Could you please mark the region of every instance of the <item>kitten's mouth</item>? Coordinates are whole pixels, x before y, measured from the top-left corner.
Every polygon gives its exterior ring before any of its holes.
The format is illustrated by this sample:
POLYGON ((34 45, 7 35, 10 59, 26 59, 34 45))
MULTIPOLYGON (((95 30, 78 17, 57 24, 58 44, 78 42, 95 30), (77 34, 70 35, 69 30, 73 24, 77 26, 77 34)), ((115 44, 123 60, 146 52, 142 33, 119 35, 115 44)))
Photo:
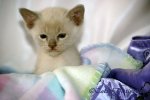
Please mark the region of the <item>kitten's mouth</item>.
POLYGON ((49 54, 51 56, 56 56, 60 55, 63 51, 62 49, 58 49, 57 47, 55 48, 45 48, 45 52, 49 54))
POLYGON ((60 50, 56 49, 51 49, 53 50, 49 49, 48 52, 49 55, 54 57, 60 55, 62 52, 60 50))
POLYGON ((48 49, 48 52, 59 52, 61 51, 55 48, 52 49, 48 49))

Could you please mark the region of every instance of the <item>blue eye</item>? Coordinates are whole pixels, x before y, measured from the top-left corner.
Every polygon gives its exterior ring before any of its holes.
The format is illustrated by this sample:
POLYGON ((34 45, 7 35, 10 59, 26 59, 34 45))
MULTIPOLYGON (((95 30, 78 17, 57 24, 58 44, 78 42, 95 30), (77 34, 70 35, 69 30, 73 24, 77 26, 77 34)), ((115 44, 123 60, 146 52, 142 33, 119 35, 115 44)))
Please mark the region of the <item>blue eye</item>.
POLYGON ((41 34, 40 37, 42 39, 46 39, 47 37, 47 35, 43 34, 41 34))
POLYGON ((58 39, 62 39, 66 37, 66 33, 60 33, 57 37, 58 39))

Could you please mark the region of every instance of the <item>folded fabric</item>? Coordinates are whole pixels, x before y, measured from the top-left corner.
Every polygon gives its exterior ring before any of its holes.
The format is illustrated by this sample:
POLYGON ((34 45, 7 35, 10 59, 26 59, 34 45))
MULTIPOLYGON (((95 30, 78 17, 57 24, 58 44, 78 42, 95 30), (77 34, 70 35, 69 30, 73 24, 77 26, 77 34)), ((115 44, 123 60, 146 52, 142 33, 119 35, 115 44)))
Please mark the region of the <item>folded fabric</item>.
POLYGON ((139 95, 139 93, 133 89, 117 80, 106 78, 102 78, 100 82, 98 83, 97 87, 93 88, 91 88, 90 93, 92 93, 91 100, 136 100, 136 99, 139 95))
POLYGON ((150 62, 145 66, 144 65, 143 69, 137 70, 133 70, 117 69, 113 69, 108 76, 108 78, 113 78, 118 80, 135 89, 139 91, 139 93, 143 94, 145 96, 143 97, 147 99, 144 100, 150 100, 150 62))
POLYGON ((136 36, 134 37, 133 37, 128 48, 127 52, 133 57, 138 60, 142 61, 144 63, 144 67, 150 60, 150 36, 136 36))
POLYGON ((76 67, 67 67, 60 69, 58 69, 54 71, 58 79, 65 91, 65 100, 79 100, 83 99, 81 100, 89 100, 90 96, 89 90, 91 89, 89 88, 95 87, 99 81, 102 75, 102 73, 101 73, 97 70, 96 69, 91 67, 92 66, 78 66, 76 67), (71 96, 72 94, 71 95, 72 91, 74 95, 76 92, 76 97, 75 96, 71 96), (72 90, 75 89, 75 91, 72 90), (79 99, 79 96, 81 98, 79 99), (72 88, 73 87, 75 88, 72 88), (77 98, 78 97, 78 99, 77 98))
POLYGON ((94 67, 89 65, 85 66, 76 66, 64 67, 57 69, 53 72, 48 72, 41 75, 25 74, 18 74, 14 73, 10 74, 1 74, 0 77, 0 100, 65 100, 81 100, 81 99, 85 100, 89 100, 89 99, 91 95, 89 92, 89 89, 96 86, 100 79, 101 79, 102 73, 100 73, 104 70, 101 71, 96 69, 97 67, 101 67, 100 66, 96 66, 94 67))
POLYGON ((95 44, 97 45, 92 45, 81 50, 81 57, 84 65, 85 64, 95 64, 104 63, 108 63, 108 64, 111 68, 112 69, 116 68, 133 69, 138 69, 142 66, 142 62, 134 59, 130 55, 111 44, 95 44))

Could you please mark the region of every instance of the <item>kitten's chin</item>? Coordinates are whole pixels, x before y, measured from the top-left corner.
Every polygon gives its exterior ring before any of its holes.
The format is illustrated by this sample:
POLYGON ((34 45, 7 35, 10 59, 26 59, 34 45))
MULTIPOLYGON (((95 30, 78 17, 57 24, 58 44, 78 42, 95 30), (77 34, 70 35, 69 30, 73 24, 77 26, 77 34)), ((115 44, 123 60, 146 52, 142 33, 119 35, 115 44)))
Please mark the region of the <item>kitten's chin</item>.
POLYGON ((49 56, 55 57, 61 54, 63 52, 52 51, 51 52, 47 52, 49 56))
POLYGON ((45 49, 41 49, 42 51, 43 52, 48 55, 54 57, 58 56, 58 55, 62 54, 63 51, 59 50, 60 51, 56 50, 45 49))

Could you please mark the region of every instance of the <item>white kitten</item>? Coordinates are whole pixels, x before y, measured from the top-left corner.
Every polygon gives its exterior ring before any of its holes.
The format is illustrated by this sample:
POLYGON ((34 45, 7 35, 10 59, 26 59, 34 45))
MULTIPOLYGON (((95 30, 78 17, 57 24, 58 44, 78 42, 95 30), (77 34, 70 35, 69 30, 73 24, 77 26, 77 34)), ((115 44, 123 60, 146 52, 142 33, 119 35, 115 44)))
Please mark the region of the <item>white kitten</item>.
POLYGON ((37 65, 36 69, 34 73, 39 74, 43 73, 47 71, 52 71, 56 68, 58 67, 69 66, 74 66, 79 65, 81 64, 80 57, 79 53, 77 49, 77 45, 79 42, 82 34, 82 30, 84 15, 84 6, 82 5, 77 5, 77 6, 70 10, 68 10, 64 8, 55 7, 51 8, 47 8, 39 12, 34 12, 29 10, 25 8, 21 8, 20 11, 21 14, 27 27, 26 27, 28 31, 32 36, 35 42, 38 46, 38 52, 37 65))

